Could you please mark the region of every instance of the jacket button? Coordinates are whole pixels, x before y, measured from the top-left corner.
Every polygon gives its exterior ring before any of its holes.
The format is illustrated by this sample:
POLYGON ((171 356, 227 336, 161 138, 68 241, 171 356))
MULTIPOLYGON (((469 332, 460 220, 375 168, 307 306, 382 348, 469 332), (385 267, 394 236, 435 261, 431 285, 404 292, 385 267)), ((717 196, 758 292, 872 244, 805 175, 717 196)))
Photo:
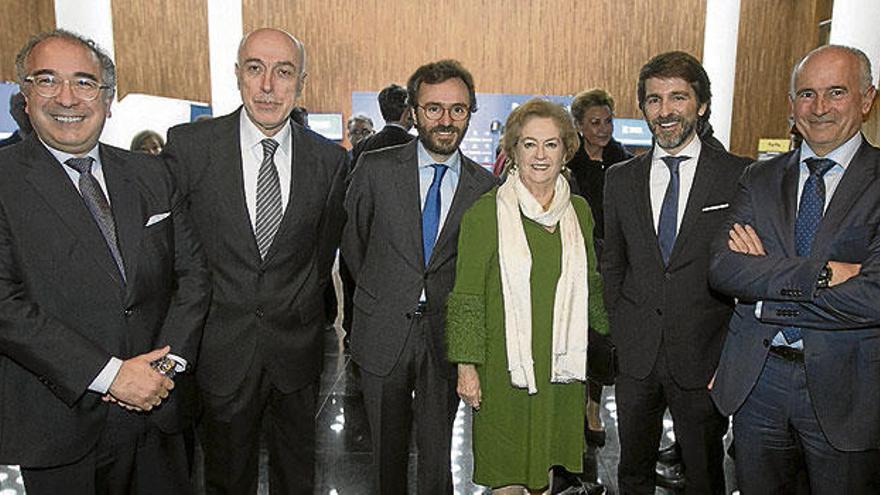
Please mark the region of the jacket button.
POLYGON ((128 317, 132 316, 133 312, 134 311, 130 308, 126 308, 123 313, 125 317, 128 317))
POLYGON ((672 278, 672 274, 669 272, 665 272, 664 274, 664 278, 667 280, 671 280, 672 278))
POLYGON ((769 339, 764 339, 762 342, 763 346, 765 347, 769 347, 770 343, 769 339))
POLYGON ((264 315, 264 313, 263 309, 258 307, 255 312, 256 317, 258 318, 262 318, 264 315))
POLYGON ((655 313, 658 315, 662 316, 663 313, 661 309, 659 308, 655 308, 655 313))

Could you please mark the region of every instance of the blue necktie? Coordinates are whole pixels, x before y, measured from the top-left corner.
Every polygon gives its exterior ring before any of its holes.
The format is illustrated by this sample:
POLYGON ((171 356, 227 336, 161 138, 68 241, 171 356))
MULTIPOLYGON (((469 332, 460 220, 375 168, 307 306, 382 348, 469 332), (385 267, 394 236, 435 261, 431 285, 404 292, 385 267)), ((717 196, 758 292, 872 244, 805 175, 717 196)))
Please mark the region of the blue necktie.
MULTIPOLYGON (((796 252, 799 257, 805 257, 810 256, 815 233, 823 216, 826 192, 823 175, 836 164, 833 160, 821 158, 809 158, 805 161, 809 171, 809 175, 802 190, 795 226, 795 232, 796 252)), ((801 340, 801 329, 796 327, 784 327, 782 331, 786 341, 791 344, 801 340)))
POLYGON ((668 265, 669 260, 676 238, 680 182, 679 167, 680 163, 690 158, 686 156, 666 156, 661 158, 670 170, 670 181, 667 188, 662 205, 659 219, 657 232, 659 245, 664 265, 668 265))
POLYGON ((434 168, 434 176, 431 184, 428 190, 422 214, 422 229, 424 260, 425 266, 429 263, 438 232, 439 228, 441 207, 441 196, 440 187, 444 176, 448 168, 445 164, 439 164, 435 163, 430 166, 434 168))

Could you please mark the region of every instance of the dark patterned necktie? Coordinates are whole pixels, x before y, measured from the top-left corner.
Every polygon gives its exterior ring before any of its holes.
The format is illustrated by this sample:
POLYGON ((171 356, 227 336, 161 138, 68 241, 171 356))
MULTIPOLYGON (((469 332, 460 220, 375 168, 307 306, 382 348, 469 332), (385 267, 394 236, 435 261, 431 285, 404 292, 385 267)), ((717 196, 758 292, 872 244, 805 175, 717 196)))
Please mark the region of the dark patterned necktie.
POLYGON ((679 169, 680 163, 690 158, 687 156, 666 156, 661 158, 670 170, 670 180, 663 201, 659 218, 657 232, 659 245, 664 265, 668 265, 675 241, 677 233, 677 226, 680 179, 679 169))
POLYGON ((422 225, 423 243, 424 261, 426 267, 431 257, 439 228, 441 208, 441 194, 440 187, 444 176, 448 168, 445 164, 439 164, 435 163, 430 166, 434 168, 434 174, 432 182, 428 190, 422 214, 422 225))
POLYGON ((79 173, 78 186, 82 197, 87 207, 98 226, 103 236, 116 265, 124 281, 125 279, 125 270, 118 244, 115 224, 111 208, 97 179, 92 175, 91 170, 94 159, 91 157, 69 158, 65 164, 79 173))
POLYGON ((274 154, 279 144, 274 139, 264 139, 260 142, 263 146, 264 156, 258 173, 256 207, 256 223, 255 234, 260 255, 264 260, 272 243, 281 221, 283 211, 280 184, 278 173, 274 160, 274 154))
MULTIPOLYGON (((822 158, 809 158, 805 161, 809 170, 809 174, 802 191, 797 214, 795 229, 796 252, 799 257, 805 257, 810 256, 816 231, 823 216, 826 196, 824 175, 837 163, 830 159, 822 158)), ((801 329, 797 327, 784 327, 782 331, 786 341, 791 344, 802 339, 801 329)))

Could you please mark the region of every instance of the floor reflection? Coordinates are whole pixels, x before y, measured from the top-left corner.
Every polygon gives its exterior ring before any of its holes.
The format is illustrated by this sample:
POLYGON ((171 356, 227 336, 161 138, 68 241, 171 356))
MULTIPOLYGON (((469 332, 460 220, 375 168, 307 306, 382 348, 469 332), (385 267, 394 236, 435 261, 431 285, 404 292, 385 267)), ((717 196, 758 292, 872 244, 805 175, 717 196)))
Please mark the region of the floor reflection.
MULTIPOLYGON (((326 333, 324 372, 321 379, 320 406, 317 418, 317 465, 316 494, 331 495, 369 495, 372 472, 370 436, 362 395, 358 387, 357 371, 349 356, 342 351, 341 330, 330 328, 326 333)), ((470 444, 470 427, 471 417, 469 409, 460 407, 456 418, 452 448, 452 465, 456 494, 490 494, 492 490, 474 484, 470 481, 473 467, 470 444)), ((607 430, 606 446, 599 451, 599 479, 606 486, 608 495, 617 494, 616 467, 620 457, 616 426, 617 410, 612 388, 605 387, 602 414, 607 430)), ((24 493, 20 475, 16 468, 0 466, 0 495, 20 495, 24 493)), ((259 494, 268 494, 267 452, 261 449, 259 494)), ((410 462, 410 493, 415 494, 414 482, 417 457, 411 445, 410 462)), ((673 441, 672 422, 668 417, 665 422, 664 444, 673 441)), ((727 458, 728 487, 733 490, 732 466, 727 458)), ((657 489, 657 494, 669 494, 664 489, 657 489)), ((204 493, 203 487, 197 486, 198 493, 204 493)))

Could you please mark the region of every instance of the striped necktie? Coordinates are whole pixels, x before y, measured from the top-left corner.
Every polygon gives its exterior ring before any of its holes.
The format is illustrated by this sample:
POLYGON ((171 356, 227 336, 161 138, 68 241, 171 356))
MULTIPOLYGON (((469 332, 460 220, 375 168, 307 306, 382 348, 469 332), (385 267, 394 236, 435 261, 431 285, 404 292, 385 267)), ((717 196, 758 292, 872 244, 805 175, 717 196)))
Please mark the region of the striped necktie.
POLYGON ((280 184, 278 173, 274 160, 274 154, 279 144, 275 140, 266 138, 261 141, 263 148, 264 156, 258 173, 256 207, 256 222, 255 235, 261 258, 265 259, 280 224, 283 212, 280 184))

